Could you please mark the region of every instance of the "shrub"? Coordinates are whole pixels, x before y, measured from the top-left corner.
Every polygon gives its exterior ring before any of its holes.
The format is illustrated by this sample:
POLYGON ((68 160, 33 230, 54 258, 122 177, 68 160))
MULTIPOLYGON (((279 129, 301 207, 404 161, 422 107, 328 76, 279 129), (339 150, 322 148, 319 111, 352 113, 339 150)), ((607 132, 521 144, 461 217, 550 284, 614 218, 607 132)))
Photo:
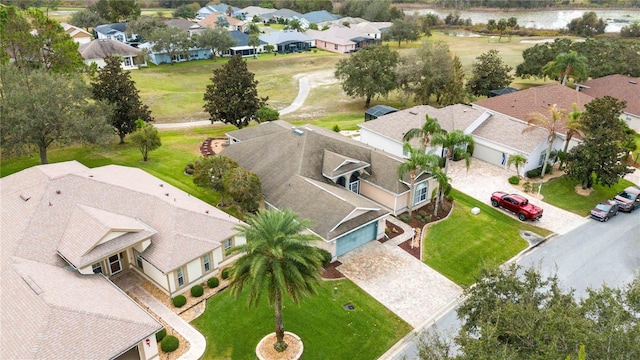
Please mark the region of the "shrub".
POLYGON ((332 256, 330 252, 324 249, 318 248, 319 253, 320 252, 322 259, 322 266, 324 267, 328 266, 331 262, 332 258, 332 256))
POLYGON ((266 106, 264 106, 256 111, 256 118, 257 118, 259 122, 267 122, 271 121, 278 120, 280 115, 278 111, 274 109, 272 109, 266 106))
MULTIPOLYGON (((542 166, 535 169, 528 171, 525 173, 526 177, 531 178, 540 177, 542 172, 542 166)), ((550 164, 548 164, 546 169, 545 170, 545 174, 548 174, 552 172, 552 165, 550 164)))
POLYGON ((226 268, 222 270, 221 275, 222 279, 227 279, 229 276, 229 270, 230 269, 226 268))
POLYGON ((194 165, 193 163, 188 163, 185 167, 184 169, 184 173, 189 175, 193 175, 194 171, 194 165))
POLYGON ((341 130, 338 124, 335 124, 332 129, 335 132, 340 132, 341 130))
POLYGON ((422 210, 418 211, 418 214, 423 217, 424 217, 428 214, 425 212, 427 211, 422 210))
POLYGON ((508 180, 510 184, 515 185, 519 184, 520 179, 519 178, 519 177, 515 175, 510 177, 509 178, 508 180))
POLYGON ((175 351, 179 346, 179 342, 178 338, 172 335, 168 335, 162 340, 161 345, 161 350, 167 353, 175 351))
POLYGON ((388 235, 389 235, 391 231, 389 227, 386 227, 385 230, 385 234, 388 235))
POLYGON ((431 215, 427 214, 428 215, 424 216, 424 221, 428 223, 429 222, 431 221, 431 215))
POLYGON ((219 287, 219 282, 220 282, 218 278, 216 277, 212 277, 207 280, 207 286, 210 288, 216 288, 218 285, 219 287))
POLYGON ((527 181, 523 185, 523 189, 525 193, 529 193, 532 189, 531 183, 527 181))
POLYGON ((194 297, 199 297, 203 295, 204 291, 203 287, 200 285, 194 285, 190 290, 191 295, 194 297))
POLYGON ((404 222, 407 223, 409 223, 411 220, 411 216, 407 214, 403 214, 399 216, 399 219, 404 222))
POLYGON ((166 328, 164 328, 155 334, 157 342, 161 342, 165 337, 167 333, 166 328))
POLYGON ((181 295, 175 296, 172 300, 174 306, 179 308, 185 305, 187 301, 185 296, 181 295))

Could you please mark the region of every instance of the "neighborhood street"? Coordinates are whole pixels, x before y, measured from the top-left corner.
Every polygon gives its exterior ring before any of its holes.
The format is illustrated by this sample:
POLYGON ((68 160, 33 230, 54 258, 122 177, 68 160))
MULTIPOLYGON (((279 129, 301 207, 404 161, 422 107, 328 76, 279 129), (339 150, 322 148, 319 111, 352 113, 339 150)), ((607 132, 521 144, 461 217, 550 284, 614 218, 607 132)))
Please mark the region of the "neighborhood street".
MULTIPOLYGON (((634 276, 640 273, 640 211, 629 214, 621 213, 606 223, 590 220, 568 232, 553 238, 516 260, 518 264, 524 267, 535 267, 545 275, 557 274, 562 285, 566 289, 574 288, 576 297, 584 297, 588 288, 598 288, 604 283, 612 287, 620 287, 631 282, 634 276)), ((447 334, 451 340, 459 326, 455 308, 446 313, 427 329, 431 330, 436 329, 442 334, 447 334)), ((416 338, 410 339, 406 338, 406 342, 383 355, 380 359, 417 359, 416 338)))

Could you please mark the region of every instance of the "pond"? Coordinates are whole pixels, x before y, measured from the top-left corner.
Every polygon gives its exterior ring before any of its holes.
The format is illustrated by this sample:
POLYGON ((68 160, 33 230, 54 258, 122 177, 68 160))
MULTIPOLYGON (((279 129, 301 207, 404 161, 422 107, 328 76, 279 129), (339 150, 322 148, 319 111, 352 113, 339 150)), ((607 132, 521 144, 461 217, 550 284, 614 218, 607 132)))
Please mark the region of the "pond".
POLYGON ((431 13, 437 15, 443 19, 450 13, 458 14, 463 19, 471 18, 473 24, 480 23, 486 23, 491 19, 496 19, 514 17, 518 18, 518 23, 521 27, 543 29, 563 29, 572 19, 582 17, 583 14, 590 11, 595 11, 598 17, 607 20, 607 26, 604 32, 619 32, 622 27, 634 21, 640 21, 640 10, 631 9, 609 10, 595 10, 591 9, 571 10, 554 10, 520 11, 515 10, 509 11, 474 11, 447 9, 404 9, 405 14, 414 14, 423 15, 431 13))

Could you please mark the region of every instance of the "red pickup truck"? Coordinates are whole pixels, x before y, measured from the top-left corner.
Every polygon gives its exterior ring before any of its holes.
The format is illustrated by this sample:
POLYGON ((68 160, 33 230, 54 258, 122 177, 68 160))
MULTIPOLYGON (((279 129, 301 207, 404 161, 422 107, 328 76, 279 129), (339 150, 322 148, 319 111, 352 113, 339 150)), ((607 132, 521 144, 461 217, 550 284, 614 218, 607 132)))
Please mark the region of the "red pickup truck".
POLYGON ((501 207, 517 215, 519 220, 524 221, 528 219, 533 220, 539 220, 542 216, 543 210, 539 207, 529 203, 528 199, 516 194, 508 194, 501 191, 497 191, 492 194, 491 201, 492 206, 497 207, 501 207))

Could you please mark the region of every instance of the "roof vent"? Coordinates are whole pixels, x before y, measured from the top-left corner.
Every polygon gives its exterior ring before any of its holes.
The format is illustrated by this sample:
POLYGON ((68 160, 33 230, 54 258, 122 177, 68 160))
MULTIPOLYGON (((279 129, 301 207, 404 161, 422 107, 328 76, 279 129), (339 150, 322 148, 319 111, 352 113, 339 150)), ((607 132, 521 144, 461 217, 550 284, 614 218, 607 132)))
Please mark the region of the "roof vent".
POLYGON ((44 291, 28 276, 24 276, 23 279, 29 286, 35 294, 39 295, 44 291))
POLYGON ((296 133, 297 135, 301 135, 305 132, 302 130, 297 128, 293 130, 295 134, 296 133))
POLYGON ((417 115, 417 112, 411 111, 408 112, 413 115, 417 115))
POLYGON ((630 80, 629 83, 633 84, 637 84, 637 82, 633 80, 630 80))
POLYGON ((22 193, 21 195, 20 193, 20 198, 24 201, 26 202, 27 201, 31 198, 31 196, 27 194, 22 193))

